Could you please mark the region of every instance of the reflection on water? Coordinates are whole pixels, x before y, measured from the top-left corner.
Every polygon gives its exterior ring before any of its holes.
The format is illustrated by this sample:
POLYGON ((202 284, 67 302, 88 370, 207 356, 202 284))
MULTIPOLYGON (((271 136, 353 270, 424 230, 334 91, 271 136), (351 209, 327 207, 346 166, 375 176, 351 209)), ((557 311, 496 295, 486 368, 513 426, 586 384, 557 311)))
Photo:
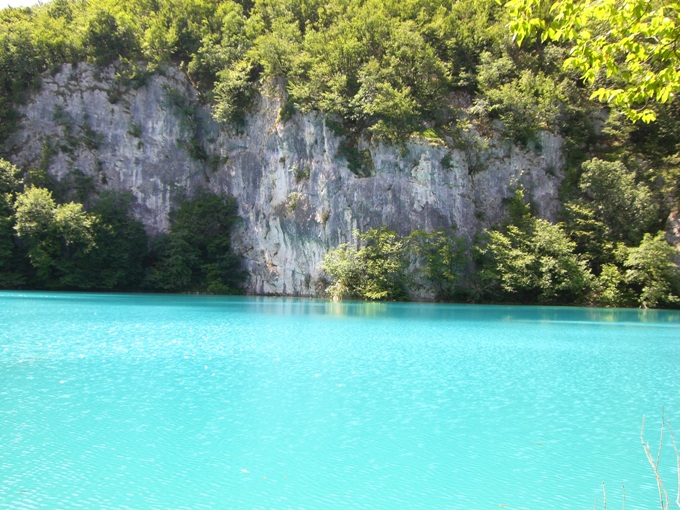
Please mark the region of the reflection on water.
MULTIPOLYGON (((32 293, 0 293, 0 508, 316 508, 579 509, 591 507, 606 481, 610 506, 621 505, 620 485, 625 482, 627 510, 656 508, 656 484, 638 440, 642 415, 647 415, 647 437, 654 443, 662 404, 671 420, 680 413, 677 362, 680 357, 680 316, 679 312, 566 308, 334 302, 319 300, 232 297, 32 293)), ((677 478, 671 449, 662 450, 661 473, 670 483, 677 478)))

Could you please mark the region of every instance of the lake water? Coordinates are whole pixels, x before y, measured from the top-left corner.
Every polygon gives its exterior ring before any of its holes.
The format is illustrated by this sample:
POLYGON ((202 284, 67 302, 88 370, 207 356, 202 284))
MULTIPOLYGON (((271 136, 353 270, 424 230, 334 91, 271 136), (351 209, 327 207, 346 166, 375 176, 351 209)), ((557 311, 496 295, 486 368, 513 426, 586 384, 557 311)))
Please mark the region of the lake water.
MULTIPOLYGON (((620 508, 625 483, 626 510, 659 508, 656 483, 640 444, 641 419, 646 414, 645 438, 657 448, 663 405, 680 441, 680 312, 662 311, 412 304, 338 303, 294 299, 0 292, 0 508, 267 509, 579 509, 602 508, 602 482, 606 484, 609 508, 620 508)), ((678 476, 668 434, 661 454, 661 471, 674 500, 678 476)))

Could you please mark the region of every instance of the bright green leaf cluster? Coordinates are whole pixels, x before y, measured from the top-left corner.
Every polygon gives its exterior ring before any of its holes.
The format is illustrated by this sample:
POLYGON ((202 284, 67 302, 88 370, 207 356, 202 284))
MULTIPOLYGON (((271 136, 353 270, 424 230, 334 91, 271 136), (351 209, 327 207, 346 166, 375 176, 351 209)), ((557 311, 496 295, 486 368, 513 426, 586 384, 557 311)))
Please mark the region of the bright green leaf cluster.
POLYGON ((326 292, 335 299, 347 298, 390 301, 405 300, 408 296, 406 288, 406 275, 407 265, 405 240, 392 231, 385 228, 367 230, 364 234, 355 233, 362 245, 359 249, 347 244, 342 245, 328 253, 324 259, 322 268, 333 280, 326 292))
POLYGON ((480 274, 480 278, 493 294, 495 285, 500 292, 499 297, 519 302, 534 302, 544 304, 573 304, 585 301, 591 285, 592 277, 585 258, 575 253, 576 244, 569 238, 563 227, 534 217, 524 205, 523 191, 519 189, 514 199, 515 207, 514 222, 502 230, 491 230, 487 232, 487 237, 477 248, 483 259, 483 268, 480 274))
POLYGON ((539 36, 542 41, 550 40, 571 45, 570 57, 565 61, 565 67, 579 70, 586 81, 596 87, 591 97, 614 105, 621 110, 633 121, 651 122, 656 119, 656 113, 650 106, 651 102, 665 103, 673 101, 680 91, 680 58, 677 52, 677 46, 680 39, 680 2, 657 0, 558 0, 547 4, 539 0, 509 0, 505 4, 511 18, 510 28, 519 44, 539 36))

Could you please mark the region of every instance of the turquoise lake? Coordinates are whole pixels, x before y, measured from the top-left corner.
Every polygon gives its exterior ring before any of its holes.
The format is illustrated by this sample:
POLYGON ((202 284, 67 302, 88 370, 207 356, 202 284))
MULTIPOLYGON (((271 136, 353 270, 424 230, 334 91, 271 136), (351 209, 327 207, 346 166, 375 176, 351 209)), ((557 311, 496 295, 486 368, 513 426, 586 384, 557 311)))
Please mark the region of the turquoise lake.
MULTIPOLYGON (((676 424, 676 437, 680 440, 680 312, 672 311, 416 304, 382 304, 269 298, 0 292, 0 508, 221 509, 580 509, 602 508, 602 483, 606 483, 608 508, 620 508, 624 490, 627 510, 659 508, 656 483, 640 443, 640 427, 645 415, 645 438, 657 452, 662 412, 676 424)), ((668 433, 661 454, 661 474, 674 501, 678 477, 668 433)))

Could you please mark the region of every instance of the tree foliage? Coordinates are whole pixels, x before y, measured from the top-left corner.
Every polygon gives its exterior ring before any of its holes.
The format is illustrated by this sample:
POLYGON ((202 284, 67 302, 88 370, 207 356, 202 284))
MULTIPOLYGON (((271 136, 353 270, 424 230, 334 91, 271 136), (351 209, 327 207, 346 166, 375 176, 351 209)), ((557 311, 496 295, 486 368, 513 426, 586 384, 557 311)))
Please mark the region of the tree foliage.
POLYGON ((366 298, 361 293, 362 280, 366 274, 363 271, 363 265, 358 255, 358 250, 354 246, 344 243, 331 250, 325 255, 321 267, 330 277, 332 283, 325 288, 326 293, 334 299, 359 299, 366 298))
POLYGON ((413 254, 422 262, 422 275, 430 288, 434 291, 435 299, 442 301, 453 300, 465 292, 463 277, 469 269, 469 245, 464 238, 456 236, 454 232, 445 230, 436 230, 429 232, 422 230, 416 230, 410 234, 408 241, 413 254))
POLYGON ((524 68, 506 50, 500 54, 486 51, 481 54, 477 77, 479 90, 474 109, 480 116, 501 119, 506 137, 524 145, 534 140, 537 132, 544 130, 558 132, 565 120, 566 112, 565 104, 568 100, 569 92, 569 81, 557 74, 552 75, 546 72, 550 67, 548 62, 533 63, 524 68))
POLYGON ((232 253, 230 237, 232 224, 237 220, 235 200, 231 197, 204 192, 191 199, 184 199, 171 216, 171 224, 169 233, 156 239, 151 257, 153 262, 148 270, 144 286, 152 289, 176 292, 206 292, 222 294, 238 293, 244 277, 239 258, 232 253))
POLYGON ((580 196, 573 207, 580 207, 584 212, 590 210, 594 219, 604 225, 603 236, 598 242, 622 241, 632 245, 640 242, 644 233, 649 232, 659 225, 659 206, 648 186, 638 180, 633 172, 629 171, 622 162, 609 162, 594 158, 583 163, 581 175, 578 184, 580 196))
POLYGON ((666 305, 676 305, 680 300, 680 272, 673 260, 677 253, 675 249, 666 242, 664 232, 659 232, 655 235, 645 233, 640 245, 629 250, 624 265, 627 269, 626 277, 633 286, 637 287, 639 304, 644 307, 655 307, 661 304, 666 305))
POLYGON ((89 208, 78 202, 60 202, 49 189, 32 185, 22 188, 21 171, 0 158, 0 288, 33 288, 99 290, 137 290, 141 288, 164 291, 183 292, 238 293, 244 278, 240 258, 233 253, 230 242, 231 228, 237 219, 235 202, 231 197, 200 192, 192 199, 184 199, 172 215, 170 233, 153 240, 151 254, 149 250, 150 241, 141 222, 132 216, 133 196, 129 193, 102 191, 94 196, 86 196, 89 208))
POLYGON ((492 106, 514 132, 526 130, 528 124, 538 119, 541 128, 554 125, 554 111, 561 108, 562 95, 547 93, 561 81, 539 71, 538 67, 506 50, 506 15, 495 0, 472 1, 412 0, 406 2, 353 0, 324 2, 316 0, 256 0, 252 1, 178 0, 169 3, 144 0, 86 2, 58 0, 44 6, 3 10, 0 30, 0 112, 9 133, 16 101, 20 101, 42 73, 66 62, 89 60, 100 66, 134 64, 142 60, 150 71, 169 64, 180 66, 213 106, 217 120, 240 123, 258 90, 274 82, 286 88, 290 105, 304 112, 314 110, 340 118, 343 128, 352 135, 367 134, 395 142, 436 125, 440 129, 454 129, 452 95, 461 91, 477 93, 482 55, 510 56, 517 75, 483 88, 492 106))
POLYGON ((538 36, 544 41, 551 40, 571 45, 570 57, 565 61, 565 67, 579 70, 584 80, 596 86, 591 97, 611 103, 622 110, 633 121, 649 122, 656 119, 656 112, 649 106, 650 102, 666 103, 674 100, 680 89, 680 59, 677 53, 677 45, 680 40, 680 3, 675 1, 651 0, 558 0, 547 4, 541 0, 509 0, 506 5, 512 19, 510 26, 519 44, 538 36))
POLYGON ((345 243, 328 252, 324 258, 322 268, 332 280, 325 290, 332 297, 338 299, 344 298, 394 301, 405 300, 425 282, 426 289, 433 289, 435 300, 449 300, 462 293, 464 275, 468 268, 468 243, 450 231, 439 230, 431 231, 417 230, 406 236, 401 236, 385 227, 366 230, 362 233, 355 232, 360 247, 345 243))
POLYGON ((111 191, 103 191, 94 201, 91 212, 98 218, 94 241, 96 247, 88 252, 81 266, 80 288, 93 288, 99 290, 118 290, 139 288, 143 277, 145 259, 148 249, 148 240, 142 224, 139 220, 133 217, 131 212, 133 197, 130 193, 122 193, 111 191))
MULTIPOLYGON (((497 293, 498 298, 518 302, 533 302, 543 304, 573 304, 583 301, 591 285, 592 277, 585 259, 575 253, 576 244, 572 241, 562 227, 535 217, 530 213, 529 208, 525 206, 523 211, 515 215, 513 223, 500 230, 491 230, 486 233, 486 239, 477 247, 485 262, 479 276, 488 282, 491 293, 497 293)), ((522 209, 523 193, 519 190, 514 200, 519 204, 518 209, 522 209)))
POLYGON ((39 282, 46 286, 71 286, 67 283, 72 274, 72 266, 94 247, 94 231, 97 220, 95 216, 84 211, 81 204, 72 203, 56 205, 51 192, 43 188, 30 187, 17 196, 15 207, 16 223, 14 227, 20 240, 27 246, 28 255, 39 282))
POLYGON ((406 241, 396 233, 385 228, 379 228, 356 234, 361 244, 360 248, 344 244, 331 251, 325 257, 321 268, 331 277, 333 283, 327 289, 328 294, 337 299, 346 298, 395 301, 404 300, 408 297, 407 284, 407 257, 406 241))
POLYGON ((20 172, 17 168, 4 160, 0 159, 0 288, 4 288, 21 285, 25 278, 22 269, 23 258, 20 249, 17 245, 14 228, 15 221, 14 214, 14 204, 21 185, 20 172))

